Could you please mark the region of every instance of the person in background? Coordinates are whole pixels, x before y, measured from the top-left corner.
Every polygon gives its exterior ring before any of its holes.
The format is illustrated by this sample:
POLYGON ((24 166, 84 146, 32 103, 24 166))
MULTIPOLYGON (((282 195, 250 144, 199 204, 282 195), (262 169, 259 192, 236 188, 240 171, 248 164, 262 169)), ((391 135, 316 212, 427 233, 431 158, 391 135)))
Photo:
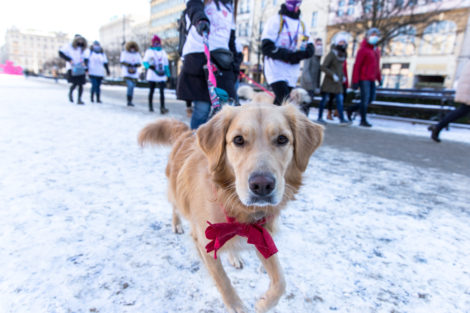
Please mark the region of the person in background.
POLYGON ((431 131, 431 139, 437 142, 442 142, 439 138, 440 131, 444 128, 448 126, 448 124, 457 120, 470 114, 470 61, 468 61, 465 66, 460 76, 456 92, 454 101, 461 104, 459 108, 447 114, 443 118, 438 124, 429 126, 428 130, 431 131))
POLYGON ((300 10, 301 0, 286 0, 277 14, 268 19, 263 31, 262 38, 262 52, 264 56, 265 74, 268 83, 271 87, 275 95, 275 104, 280 105, 289 95, 291 90, 296 86, 300 71, 300 62, 311 57, 314 52, 313 42, 309 41, 304 22, 300 20, 300 10))
POLYGON ((335 97, 340 121, 340 124, 345 125, 349 124, 344 120, 343 109, 343 84, 346 80, 344 73, 344 64, 347 58, 347 42, 345 38, 338 36, 332 46, 331 50, 325 59, 320 69, 325 72, 325 75, 321 89, 322 99, 319 105, 318 118, 317 120, 319 123, 326 124, 322 117, 323 111, 326 103, 330 98, 335 97))
POLYGON ((120 61, 121 65, 121 72, 123 77, 126 82, 127 88, 127 106, 133 107, 134 105, 132 102, 133 98, 133 94, 139 75, 138 69, 141 65, 142 61, 141 55, 139 53, 139 47, 137 43, 133 41, 129 41, 125 46, 125 50, 121 51, 120 61))
POLYGON ((103 50, 98 41, 94 41, 92 45, 87 52, 85 59, 88 69, 88 73, 91 84, 92 85, 90 99, 93 103, 95 94, 97 103, 101 103, 100 96, 101 92, 100 88, 102 80, 105 75, 105 72, 108 77, 110 73, 108 65, 108 61, 106 55, 103 50))
MULTIPOLYGON (((343 80, 343 106, 344 108, 344 103, 346 99, 347 95, 347 90, 349 87, 348 73, 347 66, 347 59, 346 59, 343 64, 343 75, 344 73, 343 80)), ((337 110, 333 112, 334 97, 329 97, 329 100, 327 106, 328 111, 327 115, 327 119, 329 120, 333 120, 334 119, 333 115, 334 116, 338 117, 339 115, 337 110)))
POLYGON ((211 54, 211 58, 217 69, 216 76, 218 88, 223 89, 231 98, 236 99, 235 85, 236 79, 233 67, 233 55, 236 55, 234 9, 233 0, 188 0, 186 4, 187 15, 185 17, 190 25, 182 53, 184 60, 182 70, 178 78, 177 87, 177 99, 193 102, 193 110, 191 118, 191 128, 196 129, 209 119, 211 107, 206 73, 204 69, 206 58, 204 53, 203 34, 209 32, 209 47, 211 54))
POLYGON ((69 96, 69 101, 73 103, 73 93, 74 89, 78 86, 78 90, 77 105, 85 105, 81 98, 83 91, 83 86, 86 82, 86 73, 87 69, 86 66, 85 61, 87 42, 85 38, 78 34, 75 35, 72 43, 64 45, 59 51, 59 56, 66 61, 67 80, 71 85, 68 96, 69 96))
POLYGON ((168 113, 168 109, 165 106, 165 101, 164 90, 167 78, 170 77, 169 63, 167 53, 162 49, 161 40, 157 35, 154 35, 151 42, 151 47, 147 49, 144 56, 143 63, 144 66, 147 70, 146 79, 149 83, 149 88, 150 88, 148 97, 149 111, 153 113, 153 97, 155 89, 158 86, 160 93, 160 113, 164 114, 168 113))
POLYGON ((301 80, 301 87, 308 91, 309 95, 313 98, 313 97, 320 92, 320 77, 321 72, 320 68, 321 64, 321 58, 323 54, 323 44, 321 38, 316 38, 314 44, 314 54, 312 57, 305 60, 303 66, 301 80))
POLYGON ((352 86, 354 90, 360 89, 361 100, 359 104, 349 107, 347 110, 348 119, 351 120, 352 113, 358 109, 359 109, 361 117, 360 126, 367 127, 373 126, 367 121, 367 106, 375 100, 376 90, 376 81, 382 86, 382 79, 380 69, 380 51, 377 46, 380 40, 380 31, 376 28, 370 28, 367 32, 365 37, 357 54, 353 70, 352 81, 352 86))

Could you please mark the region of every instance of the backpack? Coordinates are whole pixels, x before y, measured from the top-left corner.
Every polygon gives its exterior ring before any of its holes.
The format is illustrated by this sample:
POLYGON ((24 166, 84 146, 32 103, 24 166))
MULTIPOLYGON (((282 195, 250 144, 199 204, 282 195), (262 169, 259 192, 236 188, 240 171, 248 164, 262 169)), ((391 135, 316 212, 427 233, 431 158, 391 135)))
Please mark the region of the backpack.
POLYGON ((178 41, 178 53, 182 58, 183 54, 183 48, 186 41, 187 36, 192 25, 191 21, 188 27, 186 18, 187 14, 187 9, 184 9, 181 14, 180 18, 178 21, 179 43, 178 41))

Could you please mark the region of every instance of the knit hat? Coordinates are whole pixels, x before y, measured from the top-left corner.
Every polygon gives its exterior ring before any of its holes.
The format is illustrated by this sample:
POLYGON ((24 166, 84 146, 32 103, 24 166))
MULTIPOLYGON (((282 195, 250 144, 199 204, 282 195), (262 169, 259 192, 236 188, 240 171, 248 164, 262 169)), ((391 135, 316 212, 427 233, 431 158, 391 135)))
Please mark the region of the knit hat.
POLYGON ((379 29, 377 28, 371 28, 367 31, 366 36, 368 37, 372 35, 373 34, 375 34, 380 37, 381 33, 379 29))
POLYGON ((161 44, 161 40, 160 37, 159 37, 156 35, 154 35, 152 39, 152 46, 160 45, 161 44))

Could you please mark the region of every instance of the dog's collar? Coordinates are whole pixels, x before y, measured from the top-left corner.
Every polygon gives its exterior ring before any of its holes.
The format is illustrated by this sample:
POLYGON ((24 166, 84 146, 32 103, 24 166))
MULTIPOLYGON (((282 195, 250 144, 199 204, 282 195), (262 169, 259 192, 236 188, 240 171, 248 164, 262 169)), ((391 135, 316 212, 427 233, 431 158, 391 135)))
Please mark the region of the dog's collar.
MULTIPOLYGON (((262 226, 267 223, 267 218, 263 217, 254 223, 249 224, 247 223, 240 223, 233 217, 228 216, 224 207, 221 204, 220 206, 223 211, 227 221, 226 223, 219 223, 213 224, 208 221, 206 222, 210 225, 206 228, 205 235, 210 241, 206 246, 207 253, 214 251, 214 258, 217 259, 217 250, 221 248, 227 241, 237 235, 247 238, 247 243, 255 245, 258 250, 266 259, 278 252, 277 248, 273 240, 271 234, 262 226)), ((215 186, 212 187, 215 195, 217 194, 215 186)))

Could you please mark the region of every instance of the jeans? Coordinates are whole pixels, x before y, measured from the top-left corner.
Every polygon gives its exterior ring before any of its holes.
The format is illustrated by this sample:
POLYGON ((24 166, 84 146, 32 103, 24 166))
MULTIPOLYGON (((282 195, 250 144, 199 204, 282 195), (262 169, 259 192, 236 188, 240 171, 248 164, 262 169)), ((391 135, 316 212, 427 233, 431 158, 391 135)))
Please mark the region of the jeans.
POLYGON ((92 87, 91 85, 91 91, 92 95, 95 94, 98 96, 100 95, 100 88, 102 80, 102 77, 98 76, 89 76, 92 87))
POLYGON ((344 122, 343 105, 344 97, 343 93, 338 94, 326 93, 322 93, 322 99, 320 102, 319 106, 318 119, 322 119, 322 116, 325 105, 332 96, 335 96, 336 100, 336 104, 340 120, 344 122))
POLYGON ((375 81, 360 81, 359 83, 361 99, 360 104, 357 104, 351 107, 350 107, 349 111, 352 112, 357 110, 358 108, 360 111, 361 119, 361 123, 366 122, 366 118, 368 105, 374 101, 375 100, 376 92, 376 88, 375 81))
POLYGON ((127 87, 127 95, 128 97, 132 97, 133 96, 133 92, 136 85, 136 83, 135 79, 129 78, 125 78, 126 83, 127 87))
POLYGON ((201 125, 207 122, 210 113, 211 107, 211 103, 209 102, 196 100, 194 101, 193 102, 194 106, 192 115, 191 120, 191 129, 196 129, 201 125))

